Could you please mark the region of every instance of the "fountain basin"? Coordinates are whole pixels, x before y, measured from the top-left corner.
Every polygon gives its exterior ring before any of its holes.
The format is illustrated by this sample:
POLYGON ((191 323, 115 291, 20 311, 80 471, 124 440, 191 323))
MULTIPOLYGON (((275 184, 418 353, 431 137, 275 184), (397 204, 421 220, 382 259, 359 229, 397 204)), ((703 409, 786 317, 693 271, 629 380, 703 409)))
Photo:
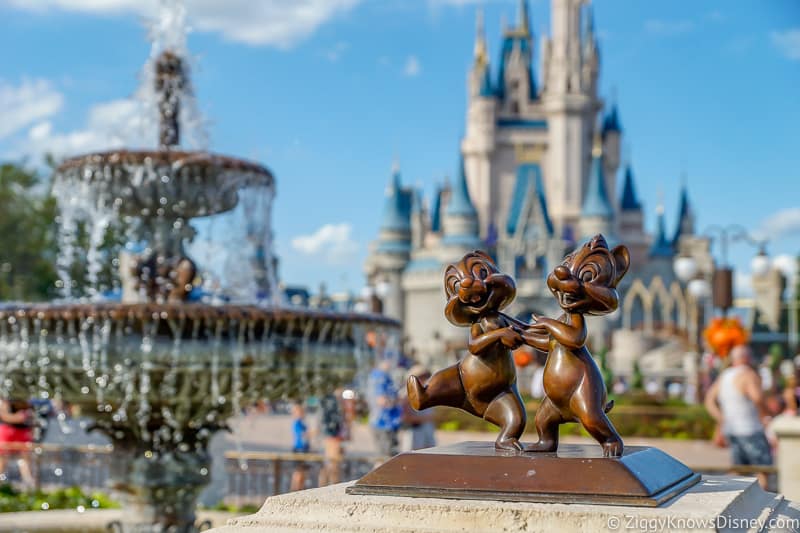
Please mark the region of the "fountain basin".
POLYGON ((158 304, 103 303, 63 305, 25 305, 0 307, 0 385, 13 397, 53 397, 79 406, 102 425, 114 425, 138 418, 142 427, 218 428, 238 407, 263 399, 298 398, 321 393, 354 379, 361 357, 367 357, 366 332, 370 329, 394 329, 398 323, 383 316, 286 308, 267 308, 254 305, 158 304))
POLYGON ((160 150, 117 150, 84 155, 65 160, 56 170, 54 181, 56 189, 67 188, 80 194, 85 203, 113 208, 119 215, 140 217, 189 218, 212 215, 230 210, 238 203, 238 189, 255 186, 273 187, 274 181, 272 173, 262 165, 244 160, 206 152, 186 151, 165 148, 160 150))

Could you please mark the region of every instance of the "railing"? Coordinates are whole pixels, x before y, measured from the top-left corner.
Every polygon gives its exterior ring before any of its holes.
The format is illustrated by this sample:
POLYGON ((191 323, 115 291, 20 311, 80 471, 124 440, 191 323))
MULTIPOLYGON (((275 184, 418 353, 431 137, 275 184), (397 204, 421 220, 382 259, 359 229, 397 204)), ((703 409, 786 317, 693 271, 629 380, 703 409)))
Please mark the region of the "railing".
POLYGON ((2 478, 7 472, 11 472, 12 480, 19 479, 21 473, 17 461, 21 459, 28 461, 35 487, 45 489, 60 487, 79 486, 87 490, 105 490, 113 448, 109 445, 63 445, 52 443, 29 444, 25 443, 0 443, 0 463, 5 463, 6 472, 0 471, 0 482, 6 481, 2 478))
MULTIPOLYGON (((322 454, 308 453, 301 454, 282 452, 242 452, 230 451, 224 455, 225 473, 225 503, 238 507, 246 505, 260 505, 269 496, 290 492, 293 475, 298 471, 302 472, 303 488, 317 488, 325 458, 322 454)), ((32 444, 6 443, 0 445, 0 459, 5 459, 6 469, 12 472, 11 481, 19 481, 19 474, 15 459, 23 458, 29 460, 36 487, 47 490, 62 487, 79 486, 86 491, 106 490, 110 463, 113 459, 113 447, 109 446, 86 445, 82 446, 68 446, 56 444, 32 444)), ((774 465, 743 465, 723 466, 691 465, 693 470, 702 474, 720 475, 733 474, 752 476, 764 473, 774 479, 778 471, 774 465)), ((338 481, 349 481, 362 476, 385 458, 370 456, 346 456, 338 466, 338 481)))
MULTIPOLYGON (((288 492, 292 489, 292 478, 297 471, 302 472, 303 488, 318 487, 325 459, 323 455, 310 453, 254 452, 232 452, 225 453, 225 462, 227 478, 227 487, 225 500, 227 504, 239 507, 246 505, 260 505, 267 497, 288 492)), ((348 481, 361 477, 386 458, 374 457, 351 457, 344 457, 338 467, 338 481, 348 481)))

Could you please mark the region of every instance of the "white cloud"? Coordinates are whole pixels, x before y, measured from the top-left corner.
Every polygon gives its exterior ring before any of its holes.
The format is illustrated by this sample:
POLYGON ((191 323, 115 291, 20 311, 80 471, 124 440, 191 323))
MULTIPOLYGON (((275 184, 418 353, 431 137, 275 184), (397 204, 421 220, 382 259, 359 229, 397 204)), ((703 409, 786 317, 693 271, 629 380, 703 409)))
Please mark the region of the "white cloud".
POLYGON ((406 60, 403 70, 403 74, 408 77, 415 77, 419 75, 421 71, 421 64, 418 58, 414 55, 410 55, 406 60))
POLYGON ((63 96, 52 85, 48 80, 42 79, 24 80, 17 86, 11 85, 0 80, 0 140, 8 137, 20 131, 34 123, 52 116, 61 109, 63 102, 63 96))
POLYGON ((661 36, 673 36, 687 33, 693 31, 695 27, 695 23, 691 20, 685 19, 677 20, 648 19, 645 23, 645 30, 651 34, 661 36))
POLYGON ((54 132, 52 123, 48 120, 39 121, 29 129, 25 138, 17 141, 13 155, 28 155, 39 156, 48 153, 58 158, 93 151, 125 147, 133 147, 153 144, 156 138, 154 130, 150 135, 146 134, 146 129, 140 107, 135 100, 123 99, 97 104, 90 108, 85 127, 66 132, 54 132))
POLYGON ((761 237, 771 240, 776 240, 784 237, 800 235, 800 207, 781 209, 765 219, 762 223, 758 232, 761 237))
POLYGON ((783 31, 774 31, 770 33, 770 39, 773 45, 786 57, 791 60, 800 60, 800 28, 794 28, 783 31))
POLYGON ((313 233, 309 235, 302 235, 295 237, 291 240, 291 246, 296 252, 320 259, 329 264, 338 265, 347 263, 358 250, 359 245, 352 237, 352 225, 348 223, 340 223, 338 224, 325 224, 313 233))
MULTIPOLYGON (((335 17, 350 12, 361 0, 186 0, 186 6, 190 25, 197 31, 220 33, 227 40, 254 45, 266 45, 288 48, 308 37, 322 25, 335 17)), ((40 13, 51 11, 71 11, 91 14, 110 15, 122 15, 133 14, 150 18, 157 12, 158 4, 155 0, 0 0, 14 7, 40 13)))

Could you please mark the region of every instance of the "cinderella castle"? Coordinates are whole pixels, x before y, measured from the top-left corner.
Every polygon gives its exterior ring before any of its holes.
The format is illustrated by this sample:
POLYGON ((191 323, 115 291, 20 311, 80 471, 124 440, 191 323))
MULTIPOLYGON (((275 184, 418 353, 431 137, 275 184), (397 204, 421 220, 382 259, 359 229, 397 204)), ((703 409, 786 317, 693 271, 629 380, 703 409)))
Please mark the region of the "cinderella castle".
MULTIPOLYGON (((685 188, 681 193, 677 228, 669 234, 664 224, 662 206, 657 211, 656 235, 647 234, 644 227, 645 210, 636 193, 634 172, 629 161, 621 168, 620 151, 623 129, 616 105, 607 106, 598 94, 600 55, 591 6, 587 0, 552 0, 551 35, 540 40, 541 71, 533 71, 535 52, 527 1, 521 0, 516 27, 504 29, 497 65, 493 67, 483 29, 482 14, 478 14, 473 63, 467 77, 466 127, 454 180, 439 187, 428 203, 419 190, 402 184, 399 169, 394 169, 387 189, 378 238, 374 241, 365 269, 369 286, 378 288, 383 312, 404 322, 407 348, 424 363, 443 356, 443 347, 464 345, 465 329, 452 327, 443 317, 444 293, 441 279, 446 266, 474 248, 489 251, 501 269, 517 280, 517 297, 509 312, 527 318, 533 312, 557 316, 557 306, 545 283, 546 275, 570 250, 595 233, 603 233, 610 244, 625 243, 631 251, 632 265, 621 291, 626 291, 635 280, 661 279, 664 287, 673 282, 672 259, 694 232, 694 219, 685 188)), ((621 322, 620 312, 592 330, 608 339, 610 329, 621 322)))

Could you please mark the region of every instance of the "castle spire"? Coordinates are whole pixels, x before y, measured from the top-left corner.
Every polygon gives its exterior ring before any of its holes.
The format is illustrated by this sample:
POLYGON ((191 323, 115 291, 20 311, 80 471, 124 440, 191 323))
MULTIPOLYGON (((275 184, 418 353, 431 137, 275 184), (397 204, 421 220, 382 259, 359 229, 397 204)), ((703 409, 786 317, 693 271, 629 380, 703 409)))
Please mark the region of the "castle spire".
POLYGON ((386 198, 382 215, 381 230, 405 232, 410 231, 410 197, 407 199, 401 185, 399 165, 396 160, 392 166, 392 175, 386 189, 386 198))
POLYGON ((629 162, 626 167, 623 186, 623 190, 620 205, 621 209, 625 211, 637 210, 641 210, 641 204, 638 199, 636 194, 632 169, 629 162))
POLYGON ((609 219, 613 218, 613 209, 609 200, 606 186, 606 182, 603 169, 602 152, 602 145, 598 142, 596 142, 592 152, 593 156, 589 179, 581 213, 585 217, 601 217, 609 219))
POLYGON ((671 243, 666 237, 666 233, 664 217, 664 207, 662 202, 660 201, 656 209, 657 217, 657 233, 650 251, 650 257, 672 257, 674 254, 674 250, 671 243))
POLYGON ((679 203, 679 210, 676 230, 672 240, 673 246, 677 246, 679 240, 682 236, 694 234, 694 215, 689 201, 687 188, 684 175, 684 182, 681 189, 681 193, 679 203))
POLYGON ((478 215, 470 197, 464 167, 463 156, 459 161, 459 174, 453 186, 445 212, 444 223, 444 237, 443 241, 445 244, 462 246, 468 248, 476 248, 481 246, 478 215))
POLYGON ((474 56, 475 68, 484 68, 488 63, 488 53, 485 35, 483 9, 479 7, 476 13, 476 33, 474 51, 474 56))
POLYGON ((465 174, 463 157, 461 157, 459 163, 460 167, 459 171, 459 175, 453 187, 446 211, 446 215, 456 215, 473 217, 477 217, 477 213, 469 195, 468 187, 465 174))
POLYGON ((528 4, 527 0, 519 0, 518 25, 518 30, 523 34, 530 37, 530 28, 529 15, 528 4))

